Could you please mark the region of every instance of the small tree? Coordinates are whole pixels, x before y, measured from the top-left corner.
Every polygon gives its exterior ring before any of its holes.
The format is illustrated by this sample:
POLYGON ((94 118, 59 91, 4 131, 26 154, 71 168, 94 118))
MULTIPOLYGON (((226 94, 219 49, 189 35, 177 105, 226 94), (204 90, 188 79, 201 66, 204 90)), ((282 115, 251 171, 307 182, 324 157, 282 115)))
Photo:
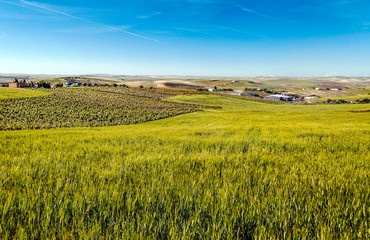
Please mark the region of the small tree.
POLYGON ((38 82, 38 87, 43 88, 50 88, 50 83, 46 82, 42 80, 38 82))

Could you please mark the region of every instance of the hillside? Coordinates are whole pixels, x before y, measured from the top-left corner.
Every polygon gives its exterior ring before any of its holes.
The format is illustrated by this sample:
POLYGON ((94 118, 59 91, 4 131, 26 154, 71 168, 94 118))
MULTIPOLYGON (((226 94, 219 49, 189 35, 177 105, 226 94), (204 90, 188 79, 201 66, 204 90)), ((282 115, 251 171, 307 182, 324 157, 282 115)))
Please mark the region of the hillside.
POLYGON ((0 131, 1 154, 0 196, 1 238, 108 238, 123 239, 131 238, 164 239, 176 238, 189 239, 238 239, 271 238, 310 239, 369 238, 370 161, 368 140, 370 132, 369 104, 355 105, 273 105, 220 96, 202 95, 181 95, 174 98, 175 102, 219 106, 223 109, 210 108, 200 111, 136 125, 87 128, 68 128, 38 130, 0 131))
POLYGON ((162 101, 161 98, 165 96, 172 96, 176 94, 180 94, 183 92, 176 92, 171 95, 161 90, 152 89, 122 90, 111 88, 63 88, 48 90, 31 90, 4 88, 3 95, 8 91, 8 95, 14 95, 15 98, 0 99, 1 112, 0 117, 0 130, 34 129, 45 128, 76 127, 85 127, 108 126, 134 124, 150 121, 192 112, 200 110, 200 106, 162 101), (20 93, 28 94, 34 97, 26 97, 18 98, 20 93))

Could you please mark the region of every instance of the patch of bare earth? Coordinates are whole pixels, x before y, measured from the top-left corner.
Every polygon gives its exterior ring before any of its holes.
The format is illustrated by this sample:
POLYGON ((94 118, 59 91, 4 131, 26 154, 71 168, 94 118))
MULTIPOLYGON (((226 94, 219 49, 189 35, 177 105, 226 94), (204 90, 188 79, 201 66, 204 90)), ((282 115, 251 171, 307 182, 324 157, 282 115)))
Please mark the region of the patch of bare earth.
POLYGON ((141 87, 139 86, 148 87, 156 87, 156 86, 153 82, 147 81, 135 81, 133 82, 124 82, 124 84, 130 87, 141 87))
POLYGON ((154 82, 155 87, 159 88, 178 89, 202 89, 206 88, 204 86, 200 86, 193 83, 187 81, 177 80, 172 80, 170 81, 158 81, 154 82))
POLYGON ((325 90, 319 90, 310 89, 306 90, 295 90, 290 92, 293 93, 301 95, 314 95, 318 96, 322 98, 339 97, 352 96, 359 95, 357 94, 345 91, 341 91, 325 90))

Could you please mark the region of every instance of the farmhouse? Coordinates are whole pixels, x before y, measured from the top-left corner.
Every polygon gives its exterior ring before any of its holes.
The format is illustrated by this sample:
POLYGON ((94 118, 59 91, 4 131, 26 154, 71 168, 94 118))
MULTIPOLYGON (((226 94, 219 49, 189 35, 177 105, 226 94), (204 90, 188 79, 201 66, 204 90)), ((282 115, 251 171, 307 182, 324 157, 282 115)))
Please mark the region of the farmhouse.
POLYGON ((9 88, 24 88, 26 87, 26 83, 24 82, 12 82, 10 83, 9 84, 9 88))
POLYGON ((279 101, 292 101, 293 99, 293 97, 285 95, 271 95, 264 98, 268 100, 279 101))
POLYGON ((301 97, 305 99, 312 99, 321 98, 319 96, 313 95, 302 95, 301 97))
POLYGON ((324 90, 324 88, 318 87, 316 88, 314 89, 316 90, 324 90))
POLYGON ((209 92, 216 92, 216 90, 214 89, 208 89, 209 92))
POLYGON ((240 96, 245 96, 245 93, 242 91, 234 91, 228 94, 240 96))
POLYGON ((341 88, 331 88, 331 90, 336 91, 341 91, 343 89, 341 88))
POLYGON ((73 87, 73 83, 69 82, 65 82, 67 83, 63 83, 63 87, 73 87))

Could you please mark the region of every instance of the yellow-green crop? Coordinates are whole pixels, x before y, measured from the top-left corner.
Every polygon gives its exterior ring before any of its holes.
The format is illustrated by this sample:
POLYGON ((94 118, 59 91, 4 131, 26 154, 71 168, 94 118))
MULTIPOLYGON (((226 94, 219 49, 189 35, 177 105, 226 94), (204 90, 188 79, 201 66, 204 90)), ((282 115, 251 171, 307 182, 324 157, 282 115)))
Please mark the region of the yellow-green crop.
POLYGON ((370 239, 370 170, 369 147, 370 127, 369 104, 357 105, 272 105, 219 96, 179 96, 173 99, 177 102, 217 105, 223 109, 206 109, 202 111, 136 125, 87 128, 70 128, 12 131, 0 131, 0 238, 7 239, 209 239, 370 239))
POLYGON ((49 93, 28 89, 14 88, 10 88, 0 87, 0 100, 3 99, 18 98, 33 97, 37 97, 49 95, 47 94, 49 93))

